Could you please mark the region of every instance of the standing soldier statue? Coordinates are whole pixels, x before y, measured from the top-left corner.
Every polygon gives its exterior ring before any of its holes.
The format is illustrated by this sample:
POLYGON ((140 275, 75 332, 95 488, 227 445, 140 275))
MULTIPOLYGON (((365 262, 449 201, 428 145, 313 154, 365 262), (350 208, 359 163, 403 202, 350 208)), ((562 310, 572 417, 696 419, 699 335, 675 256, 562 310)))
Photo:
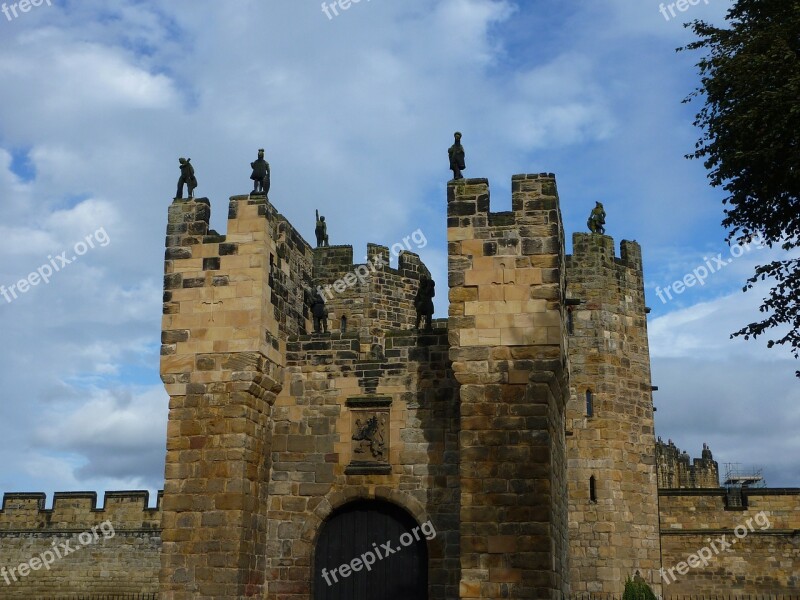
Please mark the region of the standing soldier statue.
POLYGON ((602 202, 596 202, 596 206, 592 211, 587 221, 587 225, 591 233, 605 234, 605 220, 606 214, 602 202))
POLYGON ((419 281, 419 287, 416 295, 414 299, 414 304, 416 311, 416 318, 415 329, 419 330, 421 322, 424 316, 425 322, 425 331, 432 331, 432 318, 434 311, 433 298, 435 295, 435 282, 424 275, 421 275, 419 281))
POLYGON ((315 209, 316 218, 315 235, 316 239, 317 247, 329 246, 328 236, 327 231, 327 225, 324 216, 320 216, 319 211, 315 209))
POLYGON ((313 328, 315 333, 327 333, 327 326, 328 312, 323 297, 318 290, 306 289, 304 293, 306 303, 310 308, 313 321, 313 328))
POLYGON ((263 194, 267 197, 270 187, 270 167, 268 162, 264 158, 264 149, 259 149, 257 161, 251 162, 252 173, 250 178, 254 181, 254 185, 253 194, 263 194))
POLYGON ((176 199, 182 199, 183 195, 183 185, 186 184, 187 188, 188 198, 194 198, 193 191, 197 186, 197 179, 196 179, 193 167, 190 162, 191 159, 179 158, 180 168, 181 174, 177 186, 176 199))
POLYGON ((456 180, 463 179, 462 170, 465 169, 465 153, 464 148, 461 144, 461 140, 462 134, 459 132, 455 132, 454 137, 455 140, 453 145, 448 149, 450 168, 453 172, 453 179, 456 180))

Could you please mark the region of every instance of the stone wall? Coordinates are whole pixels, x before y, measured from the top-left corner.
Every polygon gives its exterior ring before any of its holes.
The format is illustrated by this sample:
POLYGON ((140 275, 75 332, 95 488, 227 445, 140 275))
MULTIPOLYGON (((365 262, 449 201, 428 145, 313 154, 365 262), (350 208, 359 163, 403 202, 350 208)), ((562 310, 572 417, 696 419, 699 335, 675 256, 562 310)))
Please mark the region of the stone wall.
POLYGON ((567 409, 567 439, 569 494, 569 530, 571 554, 570 582, 573 592, 622 593, 626 577, 634 577, 637 571, 658 592, 660 559, 653 409, 641 253, 637 242, 621 241, 620 257, 616 258, 613 238, 604 235, 577 233, 573 235, 573 255, 567 257, 567 279, 570 302, 569 345, 571 397, 567 409))
MULTIPOLYGON (((268 285, 270 290, 270 300, 274 313, 275 320, 279 327, 278 332, 265 331, 265 336, 277 349, 280 344, 279 338, 285 340, 286 336, 310 333, 311 316, 309 307, 305 302, 305 286, 310 286, 313 279, 314 252, 311 247, 288 221, 279 213, 273 205, 266 201, 264 207, 266 221, 270 230, 270 238, 275 240, 275 255, 269 252, 269 248, 262 249, 270 254, 270 264, 268 285)), ((239 200, 233 199, 230 204, 229 218, 234 216, 239 200)))
POLYGON ((459 564, 458 398, 448 356, 447 330, 440 328, 429 334, 405 330, 384 332, 378 350, 362 351, 358 333, 303 336, 289 340, 287 348, 287 380, 273 408, 272 465, 269 494, 268 599, 309 599, 312 595, 314 543, 325 518, 338 508, 355 499, 383 499, 403 507, 419 524, 431 520, 437 536, 429 542, 429 591, 431 600, 444 600, 457 597, 459 564), (377 459, 353 439, 360 425, 373 416, 378 418, 380 439, 385 443, 377 459))
POLYGON ((748 594, 779 594, 796 593, 800 587, 800 489, 760 489, 742 490, 746 508, 726 509, 726 490, 707 490, 663 490, 659 491, 663 571, 662 575, 664 595, 691 594, 739 595, 748 594))
POLYGON ((460 385, 461 578, 460 599, 559 598, 568 590, 567 521, 564 443, 564 412, 568 391, 562 303, 565 296, 563 233, 554 175, 517 175, 512 178, 512 212, 491 213, 488 182, 484 179, 464 179, 448 183, 449 331, 454 373, 460 385))
MULTIPOLYGON (((207 199, 175 200, 170 207, 166 242, 161 374, 170 397, 164 501, 161 593, 170 598, 214 597, 247 598, 309 592, 309 579, 296 568, 277 572, 300 553, 276 558, 267 547, 292 545, 292 525, 319 513, 321 497, 331 493, 330 502, 353 497, 377 497, 406 485, 406 470, 417 474, 419 494, 390 495, 416 517, 429 516, 444 533, 435 543, 448 550, 431 581, 442 598, 455 586, 457 542, 452 533, 454 504, 440 501, 430 512, 417 496, 430 493, 430 472, 454 486, 455 465, 443 463, 442 440, 436 439, 430 465, 422 459, 427 438, 452 427, 436 422, 454 403, 437 395, 446 408, 428 403, 435 381, 442 380, 452 399, 453 380, 447 377, 446 348, 434 353, 424 343, 388 338, 389 329, 414 326, 413 300, 420 276, 429 272, 414 253, 401 253, 396 270, 388 266, 388 248, 370 244, 367 258, 382 257, 386 261, 356 284, 351 246, 312 249, 264 197, 236 196, 229 203, 227 235, 209 231, 210 204, 207 199), (345 473, 329 461, 337 450, 316 451, 331 441, 317 427, 338 438, 353 434, 347 403, 356 389, 366 396, 396 397, 386 416, 394 438, 400 430, 412 439, 396 439, 388 468, 400 471, 387 478, 388 473, 345 473), (312 286, 335 285, 328 302, 337 333, 310 339, 311 321, 305 297, 312 286), (320 375, 345 393, 338 397, 341 421, 331 420, 330 407, 309 408, 297 422, 297 406, 315 406, 319 398, 314 388, 320 375), (412 410, 419 379, 419 424, 407 430, 401 425, 412 410), (308 390, 297 395, 296 373, 309 377, 308 390), (297 461, 315 465, 315 471, 285 471, 297 461), (283 476, 301 484, 286 499, 283 476), (285 436, 299 426, 304 430, 288 443, 285 436), (341 333, 341 315, 347 317, 352 327, 341 333), (393 356, 388 353, 402 346, 410 347, 393 356), (293 350, 298 340, 312 344, 293 350), (273 407, 279 394, 282 399, 273 416, 273 407), (334 473, 344 477, 331 486, 334 473), (283 520, 284 510, 296 513, 283 520), (287 422, 287 408, 294 407, 287 422)), ((307 539, 302 538, 292 552, 299 553, 307 539)), ((353 459, 338 449, 341 462, 353 459)))
POLYGON ((45 509, 45 494, 5 494, 0 512, 0 597, 6 599, 33 599, 42 596, 81 594, 137 593, 158 592, 161 504, 153 509, 147 508, 148 492, 106 492, 102 508, 97 508, 97 494, 85 492, 72 493, 55 493, 53 509, 45 509))

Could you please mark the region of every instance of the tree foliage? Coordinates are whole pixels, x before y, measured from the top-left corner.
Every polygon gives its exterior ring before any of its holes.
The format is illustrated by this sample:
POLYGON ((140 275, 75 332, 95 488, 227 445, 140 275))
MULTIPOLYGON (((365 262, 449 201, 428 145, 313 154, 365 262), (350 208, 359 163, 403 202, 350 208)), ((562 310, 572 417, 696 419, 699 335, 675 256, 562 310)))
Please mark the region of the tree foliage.
POLYGON ((678 50, 696 50, 705 53, 697 64, 702 83, 684 102, 704 97, 705 103, 693 122, 704 131, 689 158, 703 159, 712 185, 726 191, 723 226, 727 229, 727 243, 747 241, 756 236, 769 247, 778 246, 787 251, 786 258, 758 266, 744 287, 745 292, 759 281, 770 280, 773 286, 759 308, 763 318, 733 333, 731 337, 756 338, 769 331, 768 347, 788 344, 796 358, 800 350, 800 261, 792 250, 800 244, 800 48, 800 0, 736 0, 726 17, 728 28, 719 28, 702 21, 688 23, 698 40, 678 50))
POLYGON ((622 600, 657 600, 656 596, 648 584, 643 581, 637 581, 631 580, 629 576, 626 580, 622 600))

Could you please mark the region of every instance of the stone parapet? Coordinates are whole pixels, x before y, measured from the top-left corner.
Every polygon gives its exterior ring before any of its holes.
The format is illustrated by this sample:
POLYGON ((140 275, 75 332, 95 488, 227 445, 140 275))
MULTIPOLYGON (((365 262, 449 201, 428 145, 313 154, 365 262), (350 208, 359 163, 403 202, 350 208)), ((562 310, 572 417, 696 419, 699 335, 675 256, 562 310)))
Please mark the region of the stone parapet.
POLYGON ((161 493, 156 508, 148 507, 148 491, 126 491, 122 492, 106 492, 102 506, 98 507, 96 494, 92 492, 59 492, 54 494, 52 509, 45 509, 45 493, 5 493, 0 514, 0 597, 11 600, 51 597, 57 594, 68 598, 90 590, 96 594, 154 593, 158 590, 159 558, 161 543, 161 493))
POLYGON ((149 495, 148 491, 110 491, 105 493, 102 506, 97 507, 97 494, 93 492, 56 492, 53 497, 53 504, 51 509, 45 509, 46 497, 45 493, 4 493, 0 516, 0 531, 36 531, 49 530, 72 531, 82 531, 109 519, 118 529, 160 531, 161 505, 162 493, 158 494, 156 507, 152 508, 148 507, 149 495))

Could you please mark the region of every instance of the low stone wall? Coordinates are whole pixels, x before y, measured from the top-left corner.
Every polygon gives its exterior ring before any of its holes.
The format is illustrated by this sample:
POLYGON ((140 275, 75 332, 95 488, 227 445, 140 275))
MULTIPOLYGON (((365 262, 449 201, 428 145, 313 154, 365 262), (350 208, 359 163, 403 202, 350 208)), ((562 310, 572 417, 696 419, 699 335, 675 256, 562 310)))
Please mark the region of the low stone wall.
POLYGON ((157 592, 161 542, 160 528, 161 508, 147 509, 148 492, 110 492, 105 495, 103 507, 98 509, 96 493, 55 493, 53 508, 45 510, 45 494, 5 494, 0 515, 0 599, 68 597, 73 594, 136 594, 157 592))

